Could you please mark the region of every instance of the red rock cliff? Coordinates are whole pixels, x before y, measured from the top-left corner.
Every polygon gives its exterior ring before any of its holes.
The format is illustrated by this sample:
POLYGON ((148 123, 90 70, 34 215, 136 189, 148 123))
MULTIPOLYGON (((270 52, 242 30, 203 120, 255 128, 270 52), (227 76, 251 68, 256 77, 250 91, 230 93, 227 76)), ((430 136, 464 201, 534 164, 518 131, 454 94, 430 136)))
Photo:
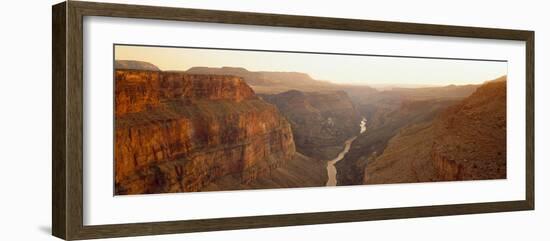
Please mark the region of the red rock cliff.
POLYGON ((115 92, 115 114, 118 116, 128 113, 145 111, 157 107, 159 104, 159 94, 158 89, 161 73, 157 71, 126 70, 128 71, 116 71, 115 74, 116 85, 115 92))
POLYGON ((115 105, 116 120, 115 143, 115 194, 129 194, 200 191, 208 185, 225 176, 236 176, 243 183, 247 183, 265 175, 294 156, 295 150, 290 124, 279 113, 275 106, 267 103, 257 97, 249 86, 240 77, 213 75, 194 75, 181 72, 169 72, 134 70, 115 70, 115 105))

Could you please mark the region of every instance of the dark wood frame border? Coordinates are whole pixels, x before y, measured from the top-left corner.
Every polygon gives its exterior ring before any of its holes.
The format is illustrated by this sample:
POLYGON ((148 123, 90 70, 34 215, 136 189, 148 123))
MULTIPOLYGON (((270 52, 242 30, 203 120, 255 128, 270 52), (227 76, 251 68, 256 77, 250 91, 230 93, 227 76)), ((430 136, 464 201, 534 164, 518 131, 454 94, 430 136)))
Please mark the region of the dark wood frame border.
POLYGON ((529 210, 534 210, 534 35, 532 31, 468 27, 331 18, 190 9, 116 4, 69 1, 52 6, 52 100, 53 104, 52 123, 52 232, 54 236, 68 240, 147 235, 238 229, 348 222, 435 216, 529 210), (482 203, 395 208, 262 216, 125 224, 87 226, 83 225, 83 101, 83 16, 100 16, 204 22, 339 30, 428 35, 491 39, 517 40, 526 42, 526 158, 526 199, 522 200, 482 203))

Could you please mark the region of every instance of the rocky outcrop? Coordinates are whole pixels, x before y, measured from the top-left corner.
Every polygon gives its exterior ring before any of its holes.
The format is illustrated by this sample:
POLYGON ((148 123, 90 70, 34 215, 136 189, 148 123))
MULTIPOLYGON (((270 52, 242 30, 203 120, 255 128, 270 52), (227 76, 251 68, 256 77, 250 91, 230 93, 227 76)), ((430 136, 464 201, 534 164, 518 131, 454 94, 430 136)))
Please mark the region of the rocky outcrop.
POLYGON ((227 101, 240 102, 249 99, 257 99, 257 98, 254 92, 241 78, 233 76, 213 75, 207 75, 187 74, 180 72, 163 72, 159 88, 161 97, 165 99, 187 101, 202 100, 219 101, 223 100, 227 101))
POLYGON ((391 139, 387 147, 380 156, 373 158, 367 162, 364 183, 368 184, 385 183, 400 183, 440 181, 499 179, 506 178, 506 76, 496 80, 488 82, 479 87, 472 95, 460 102, 445 109, 432 121, 427 121, 401 129, 397 135, 391 139))
POLYGON ((116 70, 115 73, 116 86, 115 91, 115 113, 117 117, 128 113, 140 112, 152 109, 158 107, 160 103, 160 95, 158 89, 160 82, 161 74, 157 71, 125 70, 126 71, 116 70))
POLYGON ((161 99, 166 100, 189 102, 193 100, 225 100, 239 102, 251 98, 257 98, 252 89, 243 82, 240 78, 232 76, 208 75, 197 75, 185 74, 181 72, 166 72, 134 70, 117 70, 115 73, 116 84, 115 95, 115 109, 117 115, 122 115, 127 113, 140 112, 154 109, 159 107, 161 99))
POLYGON ((329 160, 335 157, 341 150, 344 142, 348 139, 358 134, 360 129, 359 125, 361 118, 350 99, 345 92, 341 91, 311 92, 304 92, 294 90, 274 95, 260 95, 264 100, 277 106, 283 115, 288 119, 291 124, 297 149, 299 152, 311 157, 323 160, 329 160))
POLYGON ((267 103, 256 96, 250 87, 240 77, 212 75, 196 75, 179 72, 163 72, 157 71, 117 69, 115 75, 115 111, 116 115, 115 128, 115 194, 129 194, 201 191, 228 176, 236 178, 240 184, 246 185, 264 177, 295 157, 295 148, 290 125, 273 104, 267 103))

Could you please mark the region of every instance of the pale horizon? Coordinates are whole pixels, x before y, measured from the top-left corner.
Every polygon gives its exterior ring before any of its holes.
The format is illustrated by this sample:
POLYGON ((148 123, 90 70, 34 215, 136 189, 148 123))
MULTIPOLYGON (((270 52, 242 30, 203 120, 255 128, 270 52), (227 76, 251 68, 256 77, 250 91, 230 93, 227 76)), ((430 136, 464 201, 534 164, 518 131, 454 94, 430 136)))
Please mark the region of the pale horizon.
POLYGON ((443 59, 400 57, 346 55, 303 53, 274 52, 245 50, 232 50, 137 46, 115 45, 115 60, 134 60, 148 62, 165 71, 168 70, 185 71, 193 67, 208 67, 212 68, 231 67, 245 68, 250 71, 299 72, 308 74, 314 79, 339 84, 404 87, 420 87, 458 85, 478 84, 507 75, 507 62, 496 61, 443 59))

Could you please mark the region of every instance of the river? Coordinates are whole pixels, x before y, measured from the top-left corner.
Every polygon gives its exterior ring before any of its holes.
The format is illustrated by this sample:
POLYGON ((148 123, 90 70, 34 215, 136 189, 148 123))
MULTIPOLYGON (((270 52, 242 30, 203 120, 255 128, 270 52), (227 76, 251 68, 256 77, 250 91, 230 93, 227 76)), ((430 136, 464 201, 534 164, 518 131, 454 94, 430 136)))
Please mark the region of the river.
POLYGON ((360 134, 364 133, 366 130, 366 126, 367 122, 366 118, 363 117, 360 123, 360 134))
MULTIPOLYGON (((338 161, 342 160, 349 151, 352 143, 357 137, 358 136, 355 136, 345 141, 344 148, 335 158, 327 162, 327 168, 328 180, 326 184, 326 186, 335 186, 337 185, 337 181, 336 177, 337 171, 335 165, 338 161)), ((360 123, 360 134, 363 134, 366 130, 366 125, 367 121, 366 118, 363 118, 360 123)))

